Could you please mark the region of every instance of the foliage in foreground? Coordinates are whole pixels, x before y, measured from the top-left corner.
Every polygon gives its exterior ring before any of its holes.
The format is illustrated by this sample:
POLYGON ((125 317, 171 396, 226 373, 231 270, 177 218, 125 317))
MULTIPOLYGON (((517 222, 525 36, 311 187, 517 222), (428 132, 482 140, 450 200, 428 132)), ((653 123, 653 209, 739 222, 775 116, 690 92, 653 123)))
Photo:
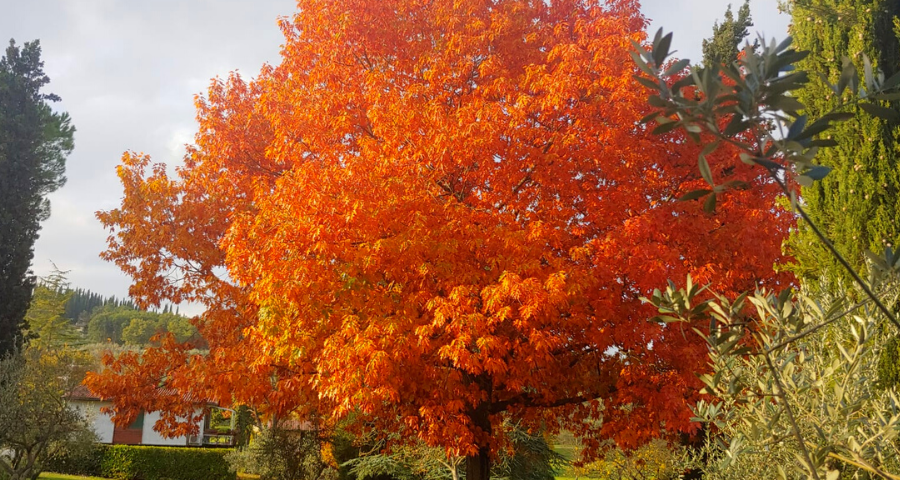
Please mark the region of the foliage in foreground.
POLYGON ((707 156, 724 144, 739 148, 743 162, 760 167, 778 184, 827 257, 840 266, 852 283, 835 282, 836 297, 810 296, 806 291, 796 296, 788 289, 776 295, 760 289, 755 295, 721 296, 715 301, 703 301, 702 290, 689 281, 682 291, 672 285, 664 292, 655 292, 650 301, 664 314, 656 319, 669 325, 690 324, 709 344, 713 372, 703 376, 707 393, 715 395, 713 402, 698 405, 696 419, 707 423, 710 444, 698 467, 709 475, 726 477, 835 479, 841 476, 898 478, 897 437, 900 412, 895 389, 877 380, 880 355, 900 330, 896 312, 900 259, 887 247, 882 257, 869 252, 870 276, 865 281, 854 267, 855 258, 845 258, 799 202, 793 182, 808 188, 829 176, 832 167, 816 164, 818 149, 837 145, 828 135, 835 124, 855 117, 848 109, 858 108, 885 120, 898 115, 881 103, 898 99, 899 73, 887 78, 864 57, 862 80, 853 62, 845 59, 838 83, 823 82, 837 96, 847 100, 817 118, 809 118, 807 107, 792 94, 808 83, 808 73, 794 67, 809 54, 791 49, 791 40, 765 45, 760 53, 746 47, 742 58, 733 65, 712 66, 683 75, 687 62, 666 63, 671 36, 658 33, 651 52, 636 45, 635 61, 646 76, 639 81, 654 91, 649 102, 659 109, 644 120, 657 122, 656 133, 682 129, 696 142, 705 144, 698 166, 709 187, 683 196, 682 200, 703 199, 708 212, 717 209, 717 196, 736 186, 717 177, 707 156))
POLYGON ((95 436, 82 412, 69 405, 65 398, 80 384, 92 358, 83 353, 62 349, 53 351, 31 347, 23 352, 0 359, 0 453, 0 478, 7 480, 31 480, 42 471, 48 459, 63 448, 76 449, 85 447, 95 440, 95 436))
MULTIPOLYGON (((897 333, 870 301, 851 302, 852 295, 837 287, 834 296, 818 293, 784 291, 777 295, 763 290, 731 301, 722 297, 712 301, 700 301, 702 289, 690 283, 680 291, 672 285, 664 292, 657 292, 651 300, 659 308, 666 322, 705 320, 711 326, 707 336, 713 371, 703 376, 706 392, 714 397, 696 407, 697 420, 707 424, 708 444, 700 468, 711 478, 834 478, 841 473, 861 471, 887 479, 900 478, 900 450, 897 442, 900 431, 900 398, 893 387, 883 388, 878 380, 878 366, 882 351, 897 333)), ((894 280, 881 285, 882 298, 888 305, 897 306, 900 283, 894 280)))

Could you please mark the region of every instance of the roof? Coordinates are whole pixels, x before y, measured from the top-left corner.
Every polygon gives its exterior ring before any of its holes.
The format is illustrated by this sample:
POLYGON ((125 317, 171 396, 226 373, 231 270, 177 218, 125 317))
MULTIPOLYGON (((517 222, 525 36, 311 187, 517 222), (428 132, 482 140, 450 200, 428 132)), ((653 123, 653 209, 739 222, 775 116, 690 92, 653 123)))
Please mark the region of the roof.
MULTIPOLYGON (((76 387, 68 396, 70 400, 93 401, 112 401, 112 399, 99 396, 95 394, 86 386, 82 384, 76 387)), ((219 406, 218 403, 207 399, 205 400, 191 392, 180 394, 181 399, 187 403, 205 403, 209 406, 219 406)), ((157 394, 164 397, 179 396, 178 392, 174 389, 170 388, 157 388, 157 394)))

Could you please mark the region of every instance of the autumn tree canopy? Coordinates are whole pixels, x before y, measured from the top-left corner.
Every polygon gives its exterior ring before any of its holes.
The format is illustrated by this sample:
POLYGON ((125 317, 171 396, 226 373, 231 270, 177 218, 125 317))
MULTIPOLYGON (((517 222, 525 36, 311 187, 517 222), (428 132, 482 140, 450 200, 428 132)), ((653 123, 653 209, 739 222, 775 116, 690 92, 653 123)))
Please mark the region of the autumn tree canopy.
POLYGON ((631 40, 643 41, 645 22, 635 1, 450 0, 301 0, 298 14, 281 24, 286 38, 280 65, 264 67, 252 83, 235 76, 214 81, 206 97, 197 99, 199 131, 175 177, 143 154, 126 153, 118 172, 126 190, 121 208, 97 214, 111 232, 106 257, 134 278, 131 293, 143 303, 202 301, 209 309, 196 321, 211 350, 200 356, 170 340, 142 355, 124 354, 88 381, 93 390, 116 399, 123 419, 143 408, 169 410, 164 426, 178 432, 177 415, 189 412, 183 396, 160 396, 158 385, 226 402, 249 403, 273 413, 316 411, 334 417, 350 415, 372 427, 468 456, 467 479, 486 478, 490 451, 504 446, 503 419, 573 430, 593 446, 606 437, 630 447, 665 432, 691 431, 689 406, 698 396, 695 372, 705 368, 705 348, 686 324, 664 326, 648 321, 654 312, 638 299, 669 279, 682 279, 688 274, 726 294, 791 280, 772 271, 792 217, 775 206, 777 187, 721 148, 711 176, 750 185, 721 194, 714 213, 705 213, 699 203, 674 201, 706 184, 696 172, 699 147, 675 133, 655 138, 638 123, 650 110, 629 55, 631 40))

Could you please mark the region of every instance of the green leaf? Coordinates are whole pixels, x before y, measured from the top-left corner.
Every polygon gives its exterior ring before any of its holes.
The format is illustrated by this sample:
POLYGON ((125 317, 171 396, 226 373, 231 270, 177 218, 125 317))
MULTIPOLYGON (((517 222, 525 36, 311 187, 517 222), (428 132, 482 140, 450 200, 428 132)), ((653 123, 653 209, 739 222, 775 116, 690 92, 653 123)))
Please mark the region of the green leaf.
POLYGON ((698 125, 694 124, 688 124, 686 125, 685 126, 685 130, 690 133, 698 134, 702 132, 702 128, 698 125))
POLYGON ((850 112, 833 112, 823 116, 820 120, 822 119, 826 119, 830 122, 832 121, 836 122, 840 122, 848 120, 855 118, 854 114, 850 112))
POLYGON ((793 40, 791 36, 787 36, 784 40, 776 46, 775 51, 776 53, 780 53, 787 49, 792 43, 793 40))
POLYGON ((674 74, 678 73, 684 70, 690 63, 690 59, 681 59, 672 65, 665 71, 664 76, 670 76, 674 74))
POLYGON ((673 92, 679 92, 683 88, 694 85, 695 81, 694 77, 692 75, 688 75, 674 83, 671 87, 673 92))
POLYGON ((663 123, 659 124, 651 133, 655 135, 659 135, 670 132, 674 129, 679 126, 679 122, 673 122, 663 123))
POLYGON ((814 181, 810 177, 803 175, 797 175, 795 178, 798 184, 799 184, 804 187, 809 187, 813 185, 814 181))
POLYGON ((716 195, 712 193, 707 199, 704 204, 703 208, 705 212, 710 213, 714 213, 716 206, 716 195))
POLYGON ((658 108, 662 108, 664 109, 670 105, 658 95, 651 95, 648 99, 648 103, 652 106, 658 108))
POLYGON ((661 38, 658 42, 654 42, 653 52, 653 58, 656 65, 658 68, 662 64, 668 55, 673 35, 671 32, 661 38))
POLYGON ((882 87, 882 91, 888 91, 900 85, 900 72, 897 72, 885 81, 882 87))
POLYGON ((727 136, 732 136, 744 130, 748 127, 748 123, 743 120, 743 115, 739 114, 735 114, 729 122, 723 131, 723 134, 727 136))
POLYGON ((807 121, 807 115, 802 115, 795 120, 790 126, 787 135, 786 139, 792 140, 797 139, 803 131, 806 125, 807 121))
POLYGON ((653 77, 655 75, 651 68, 647 64, 640 56, 637 52, 631 50, 630 54, 633 60, 639 69, 648 75, 653 77))
POLYGON ((706 189, 698 189, 700 190, 695 190, 688 193, 678 198, 677 201, 686 201, 695 200, 703 197, 713 192, 712 190, 706 189))
POLYGON ((893 101, 900 100, 900 92, 894 92, 892 93, 882 93, 874 95, 873 98, 877 100, 888 101, 893 101))
POLYGON ((796 99, 792 97, 781 95, 779 95, 768 99, 766 103, 771 107, 777 110, 781 110, 788 113, 793 113, 803 109, 806 107, 796 99))
POLYGON ((858 81, 858 75, 856 67, 849 58, 843 56, 842 71, 837 87, 837 94, 840 96, 849 85, 851 87, 851 91, 855 96, 856 92, 853 84, 858 81))
POLYGON ((659 85, 651 79, 638 75, 631 76, 639 83, 644 86, 650 89, 657 91, 659 90, 659 85))
POLYGON ((660 116, 658 112, 652 112, 644 117, 638 122, 641 124, 646 124, 656 119, 660 116))
POLYGON ((867 55, 863 54, 864 68, 864 77, 865 85, 868 92, 874 90, 874 79, 873 68, 870 60, 867 55))
POLYGON ((832 139, 818 139, 813 141, 808 145, 811 147, 833 147, 838 145, 838 142, 832 139))
POLYGON ((702 176, 710 185, 714 185, 712 174, 710 167, 704 155, 700 155, 698 158, 698 163, 700 172, 702 176))
POLYGON ((871 103, 861 103, 860 106, 863 110, 872 115, 890 121, 896 121, 900 120, 900 112, 894 109, 884 107, 871 103))
POLYGON ((811 168, 803 174, 815 181, 821 180, 827 176, 833 168, 825 166, 819 165, 811 168))

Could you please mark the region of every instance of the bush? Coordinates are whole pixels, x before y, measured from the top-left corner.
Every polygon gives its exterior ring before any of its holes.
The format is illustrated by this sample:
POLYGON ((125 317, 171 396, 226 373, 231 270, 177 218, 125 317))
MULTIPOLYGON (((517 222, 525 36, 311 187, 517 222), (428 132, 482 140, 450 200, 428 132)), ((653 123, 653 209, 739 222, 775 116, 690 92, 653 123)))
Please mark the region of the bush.
POLYGON ((106 450, 110 446, 99 444, 94 444, 87 448, 64 448, 58 451, 52 456, 48 458, 44 469, 49 472, 64 473, 73 475, 92 476, 98 476, 102 475, 102 470, 101 466, 106 450))
POLYGON ((235 480, 236 476, 224 458, 232 449, 217 449, 115 445, 97 445, 92 451, 79 453, 65 452, 52 458, 45 470, 60 473, 80 475, 100 476, 124 480, 235 480))
POLYGON ((318 431, 292 431, 265 428, 250 443, 241 454, 230 457, 233 466, 246 468, 245 473, 255 473, 265 480, 293 480, 331 478, 337 476, 337 471, 332 469, 323 459, 321 450, 325 439, 321 438, 318 431))
POLYGON ((223 458, 230 464, 232 469, 239 473, 255 475, 260 475, 261 470, 257 460, 258 456, 254 450, 251 450, 252 446, 247 446, 239 447, 232 450, 223 458))

